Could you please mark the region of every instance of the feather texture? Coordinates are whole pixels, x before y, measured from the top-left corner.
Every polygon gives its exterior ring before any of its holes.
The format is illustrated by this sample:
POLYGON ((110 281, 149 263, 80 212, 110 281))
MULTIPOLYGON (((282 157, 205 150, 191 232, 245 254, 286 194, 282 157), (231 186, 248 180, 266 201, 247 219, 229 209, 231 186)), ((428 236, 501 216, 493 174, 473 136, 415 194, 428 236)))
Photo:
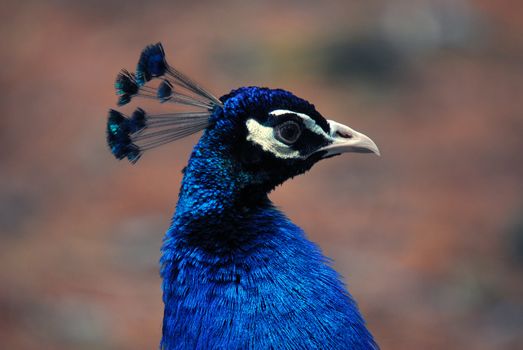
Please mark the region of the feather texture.
MULTIPOLYGON (((160 348, 166 350, 189 349, 333 349, 376 350, 378 346, 368 330, 356 304, 318 247, 307 239, 305 233, 273 205, 268 198, 268 193, 286 180, 305 172, 325 156, 324 147, 329 146, 332 153, 338 143, 348 149, 349 140, 360 134, 345 126, 327 120, 308 102, 285 90, 254 87, 236 89, 218 99, 167 63, 162 44, 148 45, 142 52, 134 74, 124 70, 118 74, 115 84, 119 105, 128 104, 134 96, 194 107, 197 111, 150 115, 139 107, 129 116, 110 109, 107 124, 107 142, 116 159, 126 158, 134 164, 145 151, 205 129, 202 137, 194 148, 184 173, 176 210, 162 247, 161 268, 164 309, 163 332, 160 348), (289 128, 281 133, 282 124, 289 128)), ((366 145, 376 147, 368 137, 366 145)))
POLYGON ((228 160, 235 146, 221 142, 225 132, 234 129, 233 121, 223 119, 220 128, 209 129, 195 147, 185 172, 178 203, 172 224, 165 237, 161 262, 165 309, 164 314, 162 348, 167 350, 180 349, 378 349, 367 329, 355 303, 345 289, 338 275, 316 245, 309 241, 302 230, 287 219, 269 200, 264 190, 244 194, 242 190, 251 179, 244 179, 242 165, 228 160))
POLYGON ((190 135, 205 129, 209 124, 210 112, 184 112, 165 114, 149 115, 139 107, 133 113, 131 117, 126 116, 118 111, 110 110, 108 119, 107 130, 107 141, 114 156, 118 159, 122 159, 126 158, 132 163, 137 162, 143 153, 143 152, 190 135))

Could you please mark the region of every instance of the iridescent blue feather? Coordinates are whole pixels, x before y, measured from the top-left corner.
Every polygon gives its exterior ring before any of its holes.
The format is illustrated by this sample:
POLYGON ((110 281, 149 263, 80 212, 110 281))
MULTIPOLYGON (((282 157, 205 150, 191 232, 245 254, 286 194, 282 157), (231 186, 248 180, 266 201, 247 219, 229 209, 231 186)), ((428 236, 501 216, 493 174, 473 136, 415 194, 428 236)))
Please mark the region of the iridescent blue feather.
POLYGON ((130 131, 134 133, 144 129, 146 126, 147 117, 145 112, 142 108, 137 108, 133 113, 131 117, 130 124, 130 131))
POLYGON ((139 61, 137 65, 136 74, 136 80, 140 86, 144 85, 154 77, 159 77, 165 74, 168 66, 165 60, 165 54, 161 42, 156 44, 147 46, 142 52, 139 61))
POLYGON ((184 112, 167 114, 149 115, 141 108, 137 108, 129 118, 118 111, 110 110, 107 125, 107 141, 113 155, 120 160, 126 158, 132 163, 135 163, 145 151, 176 140, 206 128, 210 124, 209 117, 211 112, 184 112))
POLYGON ((119 112, 114 110, 110 110, 107 125, 107 141, 114 156, 118 159, 126 158, 133 163, 137 161, 139 157, 139 149, 133 144, 129 135, 131 129, 131 125, 129 119, 119 112))
MULTIPOLYGON (((316 245, 308 240, 303 231, 271 204, 267 194, 288 179, 307 171, 323 157, 321 152, 302 158, 289 159, 276 157, 261 146, 248 142, 246 123, 253 120, 261 126, 257 132, 272 136, 264 131, 277 123, 271 119, 271 110, 290 110, 307 116, 318 128, 329 131, 329 122, 308 102, 285 90, 251 87, 236 89, 218 99, 167 63, 162 44, 146 46, 141 54, 135 75, 126 71, 120 72, 115 83, 120 105, 126 104, 135 96, 194 107, 196 111, 152 115, 137 107, 130 117, 110 109, 107 124, 107 141, 113 155, 118 159, 126 158, 134 164, 145 151, 205 129, 205 131, 193 150, 184 174, 176 210, 162 247, 161 269, 164 308, 163 331, 160 349, 335 349, 374 350, 378 348, 355 303, 338 276, 316 245), (162 78, 157 87, 148 86, 154 78, 162 78)), ((319 132, 316 128, 309 140, 317 140, 319 132)), ((311 148, 311 144, 303 143, 304 148, 311 148)))

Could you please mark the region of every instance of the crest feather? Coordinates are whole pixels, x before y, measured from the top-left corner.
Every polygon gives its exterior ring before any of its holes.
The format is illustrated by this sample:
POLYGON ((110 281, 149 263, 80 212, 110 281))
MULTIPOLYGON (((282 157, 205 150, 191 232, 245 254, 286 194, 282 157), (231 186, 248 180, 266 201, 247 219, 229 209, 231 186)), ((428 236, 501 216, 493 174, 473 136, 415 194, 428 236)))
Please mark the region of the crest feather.
POLYGON ((202 111, 149 115, 142 108, 137 108, 130 117, 114 110, 109 111, 107 126, 107 141, 113 155, 118 159, 127 158, 130 162, 135 163, 145 151, 190 135, 204 129, 211 124, 209 119, 215 108, 224 106, 220 100, 186 76, 168 64, 165 57, 165 53, 161 42, 153 45, 149 45, 142 51, 134 74, 126 70, 122 70, 117 76, 115 83, 115 87, 118 98, 117 104, 121 106, 130 103, 133 97, 138 97, 156 100, 162 103, 172 103, 197 108, 202 111), (159 78, 163 79, 158 85, 154 86, 153 81, 159 78))

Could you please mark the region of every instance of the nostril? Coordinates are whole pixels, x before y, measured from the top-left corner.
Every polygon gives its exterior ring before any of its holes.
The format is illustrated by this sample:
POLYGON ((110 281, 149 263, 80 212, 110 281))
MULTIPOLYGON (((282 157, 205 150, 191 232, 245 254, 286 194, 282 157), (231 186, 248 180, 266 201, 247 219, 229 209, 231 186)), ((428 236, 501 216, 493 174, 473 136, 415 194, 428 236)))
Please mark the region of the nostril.
POLYGON ((337 136, 344 138, 350 139, 354 136, 349 132, 337 130, 336 133, 337 136))

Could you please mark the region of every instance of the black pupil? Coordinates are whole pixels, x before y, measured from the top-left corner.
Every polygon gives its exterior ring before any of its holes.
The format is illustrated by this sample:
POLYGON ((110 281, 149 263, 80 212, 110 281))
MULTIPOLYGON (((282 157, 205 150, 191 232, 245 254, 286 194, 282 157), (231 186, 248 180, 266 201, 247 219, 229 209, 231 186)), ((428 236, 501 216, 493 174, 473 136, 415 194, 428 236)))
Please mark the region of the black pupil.
POLYGON ((280 134, 283 139, 290 141, 294 141, 298 133, 298 129, 296 125, 292 123, 291 123, 284 125, 280 130, 280 134))

